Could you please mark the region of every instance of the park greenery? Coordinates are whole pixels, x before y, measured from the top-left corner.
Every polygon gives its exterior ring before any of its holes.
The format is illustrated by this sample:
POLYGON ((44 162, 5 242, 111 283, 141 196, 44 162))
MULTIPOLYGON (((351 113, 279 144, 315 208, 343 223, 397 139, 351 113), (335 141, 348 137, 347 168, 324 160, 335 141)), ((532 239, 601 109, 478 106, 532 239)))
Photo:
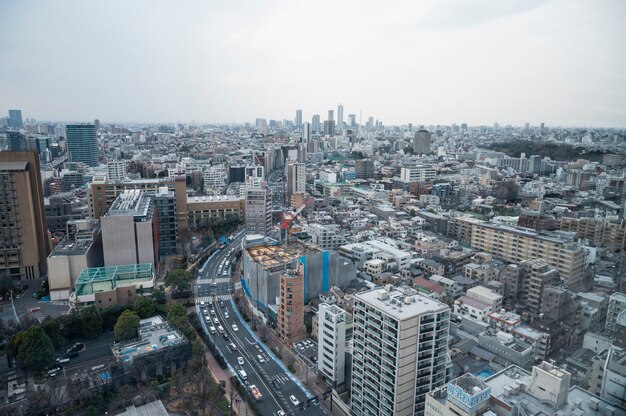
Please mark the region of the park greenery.
POLYGON ((114 327, 114 332, 115 336, 118 341, 126 341, 134 339, 137 337, 137 330, 139 326, 140 318, 136 312, 131 310, 125 310, 119 317, 114 327))
POLYGON ((562 161, 574 161, 578 159, 586 159, 592 161, 601 162, 604 154, 611 153, 610 151, 590 150, 580 146, 575 146, 564 143, 545 142, 522 140, 511 140, 513 141, 491 143, 489 146, 490 149, 503 152, 509 156, 514 157, 519 157, 524 152, 527 158, 532 155, 538 155, 542 157, 548 157, 553 160, 562 161))

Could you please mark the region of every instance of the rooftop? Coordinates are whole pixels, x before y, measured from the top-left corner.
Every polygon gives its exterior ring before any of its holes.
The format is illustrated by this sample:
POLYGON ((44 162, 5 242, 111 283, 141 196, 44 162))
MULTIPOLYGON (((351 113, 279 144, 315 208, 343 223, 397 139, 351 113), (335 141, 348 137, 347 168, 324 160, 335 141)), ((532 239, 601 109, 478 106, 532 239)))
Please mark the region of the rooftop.
POLYGON ((370 305, 392 317, 398 320, 405 320, 414 317, 435 312, 444 312, 449 310, 447 305, 418 293, 415 289, 400 289, 387 286, 387 288, 375 288, 355 295, 358 299, 370 305))
POLYGON ((75 283, 76 289, 77 296, 103 291, 110 290, 121 285, 126 286, 154 279, 152 263, 144 263, 142 264, 135 264, 119 266, 114 266, 90 268, 83 269, 75 283))
POLYGON ((246 251, 253 261, 259 264, 265 269, 284 265, 301 256, 310 253, 317 252, 318 250, 302 243, 296 240, 290 241, 288 246, 282 245, 266 245, 247 248, 246 251))
POLYGON ((139 324, 139 339, 124 343, 116 344, 112 347, 114 356, 125 363, 131 363, 135 357, 145 355, 165 348, 169 348, 187 343, 187 340, 177 331, 169 326, 170 325, 159 316, 153 316, 153 317, 141 320, 139 324))
POLYGON ((111 205, 111 206, 105 214, 106 217, 117 216, 150 216, 152 207, 151 199, 141 190, 126 190, 118 195, 111 205))

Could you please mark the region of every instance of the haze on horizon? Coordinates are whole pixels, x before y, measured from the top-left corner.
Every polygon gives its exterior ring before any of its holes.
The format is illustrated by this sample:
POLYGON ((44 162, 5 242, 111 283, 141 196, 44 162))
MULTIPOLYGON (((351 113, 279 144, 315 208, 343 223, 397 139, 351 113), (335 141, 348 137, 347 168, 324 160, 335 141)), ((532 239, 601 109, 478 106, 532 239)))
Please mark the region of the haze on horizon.
POLYGON ((344 121, 352 113, 394 124, 515 124, 611 127, 626 127, 626 2, 619 0, 569 0, 359 1, 244 1, 240 2, 139 0, 131 1, 0 1, 0 114, 11 108, 20 108, 24 116, 43 120, 180 122, 195 121, 221 123, 253 121, 257 116, 269 119, 294 119, 296 109, 302 109, 304 121, 316 113, 325 119, 328 110, 344 104, 344 121))

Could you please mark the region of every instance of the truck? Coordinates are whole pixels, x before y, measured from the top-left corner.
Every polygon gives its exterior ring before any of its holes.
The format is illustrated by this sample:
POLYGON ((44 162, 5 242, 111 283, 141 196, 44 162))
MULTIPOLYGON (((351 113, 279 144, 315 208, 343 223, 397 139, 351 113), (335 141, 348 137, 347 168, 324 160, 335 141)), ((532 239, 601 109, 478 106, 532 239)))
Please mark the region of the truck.
POLYGON ((249 388, 251 394, 256 401, 257 401, 261 400, 262 396, 261 392, 259 390, 256 386, 257 385, 250 385, 249 388))

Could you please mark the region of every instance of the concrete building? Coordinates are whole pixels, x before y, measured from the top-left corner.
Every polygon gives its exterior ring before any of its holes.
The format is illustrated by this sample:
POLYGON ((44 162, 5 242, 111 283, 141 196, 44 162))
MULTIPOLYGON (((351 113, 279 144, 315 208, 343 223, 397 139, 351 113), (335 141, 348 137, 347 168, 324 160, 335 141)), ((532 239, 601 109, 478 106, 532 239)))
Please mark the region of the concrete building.
POLYGON ((95 167, 99 165, 99 151, 95 127, 94 125, 86 124, 78 124, 74 125, 66 125, 67 146, 71 162, 79 162, 91 167, 95 167))
POLYGON ((106 266, 114 266, 145 263, 155 265, 158 260, 158 224, 154 214, 155 205, 145 192, 138 190, 125 191, 118 196, 101 220, 104 260, 106 266))
POLYGON ((462 296, 454 301, 454 312, 457 316, 469 318, 478 321, 487 322, 489 314, 493 312, 492 305, 491 305, 480 300, 467 296, 462 296))
POLYGON ((317 363, 318 369, 329 383, 333 385, 335 389, 338 389, 344 384, 345 376, 346 332, 347 314, 343 309, 335 305, 330 305, 326 303, 319 304, 317 316, 318 328, 317 334, 318 346, 318 359, 317 363))
POLYGON ((353 366, 351 393, 352 400, 351 407, 353 415, 424 415, 425 395, 430 391, 445 384, 448 366, 447 349, 447 340, 449 328, 449 309, 445 304, 419 294, 413 289, 394 289, 389 286, 384 289, 378 288, 355 294, 354 303, 353 366))
POLYGON ((400 178, 401 182, 409 183, 419 181, 430 181, 436 179, 437 174, 436 170, 432 167, 428 166, 417 166, 413 167, 401 167, 400 178))
POLYGON ((420 130, 415 133, 413 144, 413 150, 415 154, 431 154, 431 133, 426 130, 420 130))
POLYGON ((346 241, 344 237, 338 234, 339 226, 321 224, 318 223, 307 224, 306 229, 307 233, 312 236, 312 242, 318 245, 322 250, 334 250, 346 241))
POLYGON ((177 248, 178 224, 176 220, 176 197, 174 192, 166 187, 160 187, 157 192, 148 194, 154 203, 157 221, 157 231, 158 252, 159 256, 173 255, 177 253, 177 248))
POLYGON ((502 305, 503 298, 501 295, 486 287, 481 285, 468 289, 466 293, 467 297, 475 299, 488 305, 491 307, 492 311, 497 311, 501 309, 502 305))
POLYGON ((155 278, 152 264, 143 263, 120 266, 100 267, 83 269, 75 283, 75 290, 70 296, 69 300, 72 307, 78 307, 94 305, 102 310, 114 305, 132 305, 137 296, 150 296, 155 288, 155 278))
POLYGON ((306 327, 304 323, 304 267, 300 262, 295 270, 290 269, 280 275, 279 308, 277 323, 278 335, 286 342, 290 345, 305 338, 306 336, 306 327))
POLYGON ((374 164, 373 160, 367 159, 360 159, 355 161, 355 179, 368 179, 373 178, 375 173, 374 164))
POLYGON ((7 125, 11 128, 20 129, 24 127, 23 123, 21 110, 17 109, 10 109, 12 110, 8 110, 8 112, 9 116, 7 121, 8 121, 7 125))
POLYGON ((231 215, 235 216, 241 220, 245 220, 246 206, 246 199, 238 196, 226 195, 217 195, 215 196, 199 196, 187 198, 187 208, 189 215, 189 225, 193 228, 199 228, 210 221, 217 218, 226 218, 231 215))
POLYGON ((608 305, 606 322, 605 327, 605 335, 612 339, 615 335, 616 329, 616 322, 618 317, 622 311, 626 310, 626 294, 620 292, 616 292, 610 296, 608 305))
POLYGON ((292 194, 300 193, 304 193, 306 188, 306 166, 304 163, 292 162, 287 165, 286 196, 286 201, 291 201, 292 194))
POLYGON ((50 241, 46 218, 44 214, 44 201, 39 159, 34 150, 24 152, 0 152, 0 216, 0 277, 6 277, 19 280, 40 278, 47 269, 46 259, 50 251, 50 241))
POLYGON ((250 234, 257 234, 268 235, 272 234, 272 192, 265 182, 255 181, 246 189, 245 210, 246 232, 250 234))
POLYGON ((626 352, 621 348, 612 346, 608 351, 607 358, 604 367, 604 372, 602 377, 601 398, 611 403, 622 408, 626 408, 626 352))
POLYGON ((101 233, 99 221, 93 220, 78 220, 67 223, 67 233, 47 258, 48 274, 48 280, 51 300, 68 300, 75 287, 75 283, 84 269, 104 266, 103 257, 101 233))
POLYGON ((74 197, 72 193, 65 193, 63 194, 56 194, 49 198, 44 198, 44 209, 46 220, 48 225, 48 229, 51 233, 60 232, 64 232, 68 221, 86 218, 90 215, 88 206, 84 201, 74 197))
POLYGON ((107 162, 107 177, 108 181, 113 182, 122 182, 126 177, 127 171, 126 173, 127 164, 127 160, 112 160, 107 162))

